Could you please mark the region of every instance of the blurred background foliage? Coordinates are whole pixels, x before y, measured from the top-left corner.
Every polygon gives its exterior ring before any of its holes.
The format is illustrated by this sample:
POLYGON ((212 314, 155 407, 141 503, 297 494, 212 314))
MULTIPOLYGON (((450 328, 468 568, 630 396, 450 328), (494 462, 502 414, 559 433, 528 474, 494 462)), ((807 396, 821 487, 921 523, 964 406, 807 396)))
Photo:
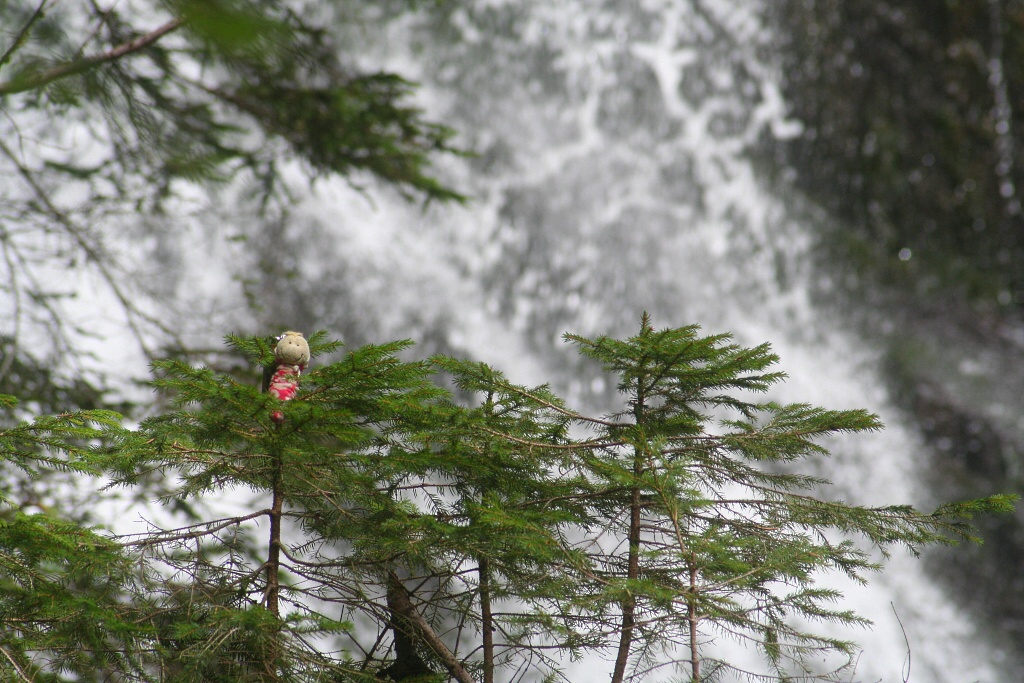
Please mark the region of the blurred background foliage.
POLYGON ((1005 406, 1018 404, 1024 377, 1018 366, 1024 343, 1020 328, 1024 310, 1024 219, 1021 210, 1024 170, 1019 162, 1024 145, 1024 3, 1013 0, 946 0, 939 2, 787 0, 773 6, 785 95, 793 117, 802 124, 798 135, 769 141, 765 158, 820 212, 816 219, 821 291, 872 336, 882 338, 888 349, 887 375, 894 395, 940 452, 961 459, 962 468, 988 481, 1019 472, 1018 454, 1024 444, 1024 426, 1005 406), (950 426, 950 414, 957 415, 961 428, 950 426))

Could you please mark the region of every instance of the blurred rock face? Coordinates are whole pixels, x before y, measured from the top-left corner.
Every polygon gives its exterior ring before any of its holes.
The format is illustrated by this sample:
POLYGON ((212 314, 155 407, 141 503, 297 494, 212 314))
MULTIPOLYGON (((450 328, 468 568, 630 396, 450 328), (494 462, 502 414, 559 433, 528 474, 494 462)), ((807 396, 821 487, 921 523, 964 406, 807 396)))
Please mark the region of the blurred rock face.
POLYGON ((784 93, 794 116, 806 124, 802 134, 781 144, 781 154, 797 170, 797 185, 840 220, 832 234, 854 260, 857 268, 885 282, 911 286, 916 296, 963 298, 973 306, 1004 315, 1019 313, 1024 300, 1024 234, 1021 229, 1021 134, 1024 112, 1018 104, 1024 79, 1024 18, 1019 3, 977 0, 937 3, 911 0, 895 3, 786 0, 772 5, 780 42, 784 93))

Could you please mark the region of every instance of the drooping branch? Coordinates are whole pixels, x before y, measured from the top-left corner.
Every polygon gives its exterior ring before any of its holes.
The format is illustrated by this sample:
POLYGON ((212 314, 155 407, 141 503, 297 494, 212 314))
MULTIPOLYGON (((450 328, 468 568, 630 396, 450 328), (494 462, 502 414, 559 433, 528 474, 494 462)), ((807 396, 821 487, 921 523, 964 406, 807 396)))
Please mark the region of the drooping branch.
POLYGON ((139 535, 135 534, 115 536, 114 538, 120 541, 124 547, 137 547, 144 548, 174 542, 178 542, 210 536, 225 528, 238 525, 249 520, 272 514, 272 509, 262 509, 249 514, 192 525, 158 533, 153 535, 145 535, 137 540, 123 540, 139 535))
POLYGON ((164 36, 185 24, 185 18, 175 18, 159 27, 130 41, 102 53, 86 56, 76 60, 58 64, 50 68, 22 78, 17 78, 0 83, 0 95, 14 94, 38 88, 60 79, 85 72, 99 65, 114 61, 152 45, 164 36))
POLYGON ((12 665, 21 680, 26 681, 26 683, 31 683, 31 679, 26 675, 23 669, 13 657, 4 648, 0 648, 0 651, 4 656, 12 665))
POLYGON ((172 336, 175 332, 162 321, 144 312, 133 303, 122 285, 123 278, 119 277, 111 267, 109 257, 103 253, 102 245, 93 241, 85 228, 77 224, 66 211, 57 206, 49 194, 40 183, 31 169, 23 163, 13 149, 0 140, 0 152, 12 162, 47 214, 57 222, 81 250, 96 269, 111 292, 117 299, 126 313, 126 321, 147 358, 154 359, 155 355, 146 342, 144 334, 136 318, 140 318, 145 322, 172 336))

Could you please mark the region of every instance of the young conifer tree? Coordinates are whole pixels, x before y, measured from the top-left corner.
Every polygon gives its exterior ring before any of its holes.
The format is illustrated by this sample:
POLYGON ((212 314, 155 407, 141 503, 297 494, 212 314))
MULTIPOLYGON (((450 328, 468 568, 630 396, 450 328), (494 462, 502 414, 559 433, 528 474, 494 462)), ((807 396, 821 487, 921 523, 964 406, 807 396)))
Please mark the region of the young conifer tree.
POLYGON ((885 558, 894 546, 917 554, 922 546, 974 539, 964 520, 977 514, 1012 510, 1012 495, 947 505, 927 514, 905 505, 866 508, 827 499, 827 480, 794 472, 796 462, 828 453, 820 440, 833 434, 881 429, 879 418, 863 410, 828 410, 804 404, 779 405, 750 398, 784 379, 783 373, 767 371, 778 360, 766 344, 748 349, 731 343, 729 335, 700 336, 698 326, 656 331, 645 314, 639 334, 624 340, 566 335, 584 356, 599 361, 625 398, 622 410, 604 417, 573 410, 555 397, 526 393, 494 375, 491 389, 541 403, 568 423, 575 438, 555 445, 500 435, 524 448, 565 448, 570 457, 561 464, 573 472, 573 491, 563 495, 586 510, 574 510, 575 534, 565 535, 567 562, 560 568, 571 589, 555 600, 578 644, 612 654, 611 683, 654 678, 667 667, 680 670, 690 683, 729 677, 764 681, 846 680, 857 645, 834 635, 837 626, 868 626, 870 620, 836 605, 842 594, 816 584, 823 574, 837 571, 858 582, 881 567, 869 553, 877 548, 885 558), (751 669, 715 656, 711 647, 733 640, 759 650, 764 667, 751 669), (832 628, 815 632, 814 623, 831 622, 832 628))
POLYGON ((463 398, 443 432, 437 455, 454 466, 448 473, 456 492, 452 537, 465 537, 472 544, 458 556, 476 570, 467 587, 470 609, 466 616, 479 632, 480 681, 492 683, 500 668, 539 671, 547 675, 556 675, 566 654, 578 654, 583 647, 601 645, 578 628, 579 617, 571 607, 588 587, 580 578, 589 561, 569 540, 589 526, 589 508, 584 503, 587 483, 571 460, 574 444, 569 434, 570 418, 560 399, 545 386, 530 388, 510 383, 503 374, 484 364, 437 356, 431 361, 448 376, 463 398))
POLYGON ((609 416, 572 416, 586 434, 576 451, 579 466, 594 485, 588 499, 595 520, 621 542, 613 545, 585 541, 597 568, 590 611, 605 624, 610 612, 619 618, 612 683, 643 678, 653 670, 675 663, 692 683, 715 679, 728 672, 750 680, 790 681, 845 676, 855 653, 856 644, 810 628, 817 622, 864 626, 868 619, 836 606, 841 593, 815 585, 823 573, 840 572, 861 583, 866 573, 880 569, 867 551, 877 547, 885 557, 891 548, 901 546, 916 554, 921 546, 973 538, 962 520, 979 513, 1012 509, 1012 497, 997 497, 946 506, 927 514, 908 506, 863 507, 827 499, 827 480, 794 472, 794 462, 828 453, 818 440, 833 434, 881 429, 878 417, 863 410, 829 410, 804 404, 757 403, 748 398, 784 379, 783 373, 767 371, 778 360, 766 344, 747 349, 730 342, 730 335, 700 336, 698 326, 656 331, 645 314, 638 334, 628 339, 565 337, 615 378, 624 400, 623 410, 609 416), (710 647, 720 635, 758 648, 766 668, 742 670, 730 661, 713 657, 710 647), (840 666, 820 668, 829 654, 842 656, 840 666))
MULTIPOLYGON (((246 491, 256 493, 252 508, 175 529, 158 529, 126 541, 143 555, 152 574, 164 576, 162 592, 153 599, 157 631, 154 663, 162 680, 191 681, 377 680, 373 677, 374 642, 360 640, 372 623, 380 633, 390 621, 384 600, 391 564, 412 548, 410 511, 392 491, 390 451, 409 451, 427 407, 444 392, 430 382, 431 368, 424 362, 405 363, 396 357, 409 344, 397 342, 358 349, 302 377, 302 396, 284 403, 250 383, 175 361, 157 363, 158 387, 172 393, 182 409, 146 421, 135 435, 110 454, 107 465, 127 485, 154 468, 175 476, 178 484, 169 497, 182 500, 229 496, 244 501, 246 491)), ((231 338, 231 343, 258 365, 272 362, 272 352, 266 340, 231 338)), ((309 340, 313 354, 336 350, 320 333, 309 340)))
MULTIPOLYGON (((340 346, 319 333, 309 339, 315 362, 291 401, 260 392, 256 382, 175 361, 158 362, 156 386, 172 395, 178 407, 130 430, 117 427, 110 414, 66 416, 0 433, 3 456, 34 468, 48 464, 31 454, 35 444, 68 455, 48 463, 106 475, 129 488, 161 472, 169 510, 192 510, 189 525, 157 527, 127 538, 4 513, 16 523, 0 527, 0 557, 11 577, 0 584, 0 679, 198 681, 395 681, 482 683, 540 675, 558 681, 570 655, 612 652, 612 681, 643 680, 657 667, 676 664, 693 683, 720 677, 738 666, 714 657, 709 645, 723 635, 760 647, 766 667, 751 675, 777 681, 830 676, 810 666, 811 655, 852 652, 852 644, 801 626, 819 619, 857 625, 865 620, 832 604, 839 594, 815 586, 820 572, 842 571, 858 580, 877 566, 849 537, 880 547, 918 547, 970 537, 960 518, 1012 506, 1005 496, 946 507, 928 515, 907 507, 863 508, 817 498, 824 481, 776 468, 825 451, 816 440, 835 432, 877 429, 879 421, 869 413, 752 402, 743 396, 781 380, 767 346, 743 349, 722 336, 700 337, 696 327, 655 331, 645 316, 639 334, 627 340, 568 338, 615 377, 626 401, 621 412, 598 418, 570 408, 546 387, 520 387, 486 365, 448 358, 406 362, 407 342, 365 346, 323 363, 340 346), (35 539, 18 530, 18 523, 51 530, 35 539), (435 381, 439 374, 458 390, 458 400, 435 381)), ((257 367, 274 358, 267 339, 231 337, 230 343, 257 367)))

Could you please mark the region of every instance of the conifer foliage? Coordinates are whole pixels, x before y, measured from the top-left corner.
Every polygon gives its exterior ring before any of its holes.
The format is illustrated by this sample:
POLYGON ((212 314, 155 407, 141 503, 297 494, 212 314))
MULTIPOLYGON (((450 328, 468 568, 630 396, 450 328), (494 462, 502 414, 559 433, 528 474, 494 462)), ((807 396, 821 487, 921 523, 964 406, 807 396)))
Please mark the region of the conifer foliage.
MULTIPOLYGON (((840 572, 858 581, 879 568, 867 552, 971 539, 965 517, 1007 510, 1014 504, 1005 495, 948 506, 929 514, 904 506, 868 508, 831 501, 822 494, 828 482, 796 472, 796 462, 827 453, 820 440, 831 434, 879 429, 878 418, 866 412, 755 402, 752 397, 782 379, 768 346, 741 348, 726 335, 702 336, 696 326, 656 331, 645 315, 638 334, 628 339, 566 337, 619 383, 622 410, 598 417, 570 407, 547 387, 520 387, 486 364, 445 357, 409 361, 409 341, 372 345, 344 352, 321 331, 308 339, 315 360, 296 397, 286 402, 259 390, 258 383, 173 360, 157 362, 155 386, 173 398, 173 408, 128 430, 110 412, 75 413, 0 429, 0 456, 31 472, 68 468, 132 489, 158 475, 164 479, 166 520, 130 536, 78 526, 47 512, 28 514, 8 495, 0 513, 0 681, 453 681, 561 680, 570 657, 587 655, 606 658, 611 680, 726 680, 733 673, 778 681, 834 677, 856 647, 815 622, 860 625, 868 620, 837 605, 840 595, 815 583, 823 572, 840 572), (732 640, 759 649, 762 669, 741 668, 728 657, 732 640), (829 653, 841 659, 819 669, 829 653)), ((255 367, 273 362, 267 339, 229 337, 229 343, 255 367)))

